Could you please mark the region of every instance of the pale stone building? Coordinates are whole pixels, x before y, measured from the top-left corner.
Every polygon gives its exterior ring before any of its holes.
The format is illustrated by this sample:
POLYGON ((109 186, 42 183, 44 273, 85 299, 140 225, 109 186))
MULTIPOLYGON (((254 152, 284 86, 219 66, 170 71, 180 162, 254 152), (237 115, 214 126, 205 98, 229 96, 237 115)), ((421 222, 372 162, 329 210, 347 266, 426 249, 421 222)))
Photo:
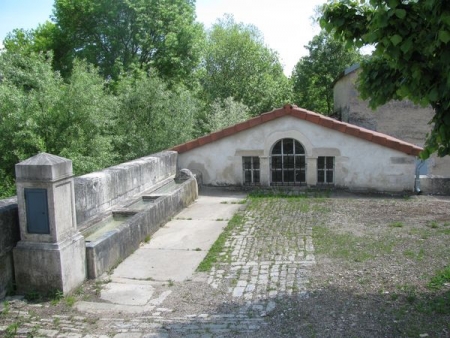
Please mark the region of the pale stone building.
MULTIPOLYGON (((406 100, 398 101, 392 101, 373 110, 368 105, 368 101, 361 99, 355 85, 360 69, 357 64, 345 70, 341 76, 336 80, 334 87, 334 108, 336 113, 342 121, 386 134, 423 148, 427 134, 432 129, 429 123, 434 115, 434 110, 430 107, 422 107, 414 104, 410 101, 406 100)), ((450 156, 440 158, 433 154, 420 169, 420 173, 424 175, 443 177, 450 177, 450 156)))
POLYGON ((187 168, 202 175, 203 184, 212 185, 250 185, 273 186, 333 186, 355 190, 376 191, 413 191, 415 182, 415 160, 422 148, 384 134, 343 122, 290 105, 281 108, 175 147, 171 149, 178 152, 178 168, 187 168))

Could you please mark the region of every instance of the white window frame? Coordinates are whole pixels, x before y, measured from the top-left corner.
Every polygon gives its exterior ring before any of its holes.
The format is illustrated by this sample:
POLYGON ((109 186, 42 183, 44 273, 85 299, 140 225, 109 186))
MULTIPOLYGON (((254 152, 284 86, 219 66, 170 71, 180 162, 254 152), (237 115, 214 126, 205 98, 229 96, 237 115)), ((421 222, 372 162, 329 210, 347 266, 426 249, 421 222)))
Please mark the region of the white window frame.
POLYGON ((260 159, 258 156, 243 156, 242 158, 243 180, 243 185, 247 186, 260 185, 261 180, 260 159), (250 159, 250 166, 246 168, 246 159, 250 159), (245 174, 250 173, 250 181, 249 183, 246 179, 247 175, 245 174))
POLYGON ((330 185, 334 184, 335 180, 335 157, 333 156, 319 156, 317 160, 317 183, 319 184, 326 185, 330 185), (320 160, 323 159, 323 166, 320 165, 320 160), (329 173, 331 173, 331 180, 329 180, 329 173), (329 164, 329 160, 331 160, 331 167, 329 164), (322 182, 321 179, 321 175, 323 178, 322 182))

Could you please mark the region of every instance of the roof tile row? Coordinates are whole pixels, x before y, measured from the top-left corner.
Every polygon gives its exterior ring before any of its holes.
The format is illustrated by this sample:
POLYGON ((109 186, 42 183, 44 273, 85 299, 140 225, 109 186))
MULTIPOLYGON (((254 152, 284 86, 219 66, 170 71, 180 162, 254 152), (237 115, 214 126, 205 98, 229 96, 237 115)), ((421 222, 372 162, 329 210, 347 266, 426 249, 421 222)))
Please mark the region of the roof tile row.
POLYGON ((173 147, 172 150, 183 153, 193 149, 218 140, 252 128, 259 125, 284 116, 291 116, 331 129, 377 144, 396 150, 403 152, 409 155, 418 156, 423 149, 422 148, 387 135, 333 119, 329 117, 306 110, 293 105, 288 104, 283 107, 260 115, 251 119, 187 142, 183 144, 173 147))

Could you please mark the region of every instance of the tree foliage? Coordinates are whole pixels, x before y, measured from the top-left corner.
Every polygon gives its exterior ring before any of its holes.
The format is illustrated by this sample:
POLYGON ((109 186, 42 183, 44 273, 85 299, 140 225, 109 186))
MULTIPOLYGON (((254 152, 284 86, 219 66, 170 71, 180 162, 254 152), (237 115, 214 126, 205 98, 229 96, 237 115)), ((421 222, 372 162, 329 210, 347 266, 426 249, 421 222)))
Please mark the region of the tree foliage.
POLYGON ((346 68, 361 61, 361 56, 356 48, 347 48, 343 42, 335 39, 324 31, 322 31, 311 40, 305 48, 309 51, 309 55, 302 57, 296 65, 291 77, 293 84, 293 93, 294 103, 301 107, 327 115, 333 114, 333 83, 342 72, 346 68))
POLYGON ((55 49, 62 49, 60 54, 54 52, 58 57, 72 60, 76 57, 84 59, 98 67, 103 76, 117 79, 121 71, 127 71, 133 65, 145 70, 157 71, 160 76, 166 79, 185 80, 197 65, 199 58, 199 49, 197 44, 203 31, 200 25, 195 22, 195 8, 193 0, 95 0, 55 0, 54 21, 60 33, 60 40, 55 49))
POLYGON ((253 115, 270 110, 274 107, 282 105, 289 101, 291 92, 288 79, 284 74, 276 53, 265 46, 262 35, 255 27, 235 22, 233 16, 226 16, 222 19, 218 20, 207 33, 205 52, 203 63, 204 69, 201 80, 206 101, 210 103, 217 99, 224 99, 231 97, 249 107, 253 115))
POLYGON ((4 41, 5 50, 0 53, 0 162, 0 197, 11 194, 14 188, 14 164, 43 151, 72 159, 75 173, 82 174, 171 147, 206 132, 210 132, 247 119, 250 111, 254 115, 290 101, 291 93, 290 82, 284 74, 276 53, 265 46, 261 33, 255 27, 235 23, 232 16, 219 20, 206 35, 201 25, 195 22, 194 0, 55 0, 53 20, 30 30, 13 30, 4 41))
POLYGON ((227 127, 244 121, 250 118, 250 111, 248 107, 242 103, 235 101, 231 96, 223 100, 221 99, 216 99, 210 106, 204 127, 206 132, 212 132, 223 129, 227 127))
POLYGON ((376 46, 372 58, 362 63, 362 71, 359 82, 359 88, 363 98, 370 98, 370 106, 376 107, 390 100, 408 98, 417 103, 431 105, 435 112, 432 122, 433 126, 426 142, 426 149, 420 156, 425 159, 435 152, 440 156, 450 155, 450 62, 450 2, 445 0, 375 0, 365 1, 343 0, 326 5, 321 21, 321 25, 336 36, 345 39, 348 43, 360 46, 371 44, 376 46))
POLYGON ((67 83, 60 75, 52 70, 52 54, 32 53, 28 55, 7 52, 0 54, 0 133, 2 137, 0 144, 0 169, 5 175, 13 177, 15 164, 42 151, 74 159, 74 171, 79 174, 105 167, 113 162, 110 130, 108 126, 112 117, 107 108, 112 106, 112 99, 104 90, 104 81, 92 67, 83 62, 75 62, 73 74, 67 83))
POLYGON ((184 142, 192 138, 196 114, 199 104, 189 91, 182 87, 168 89, 166 84, 156 76, 148 76, 144 73, 138 71, 137 74, 129 74, 120 80, 117 90, 117 98, 118 102, 116 114, 116 123, 114 143, 117 153, 121 155, 121 161, 129 160, 156 152, 184 142))

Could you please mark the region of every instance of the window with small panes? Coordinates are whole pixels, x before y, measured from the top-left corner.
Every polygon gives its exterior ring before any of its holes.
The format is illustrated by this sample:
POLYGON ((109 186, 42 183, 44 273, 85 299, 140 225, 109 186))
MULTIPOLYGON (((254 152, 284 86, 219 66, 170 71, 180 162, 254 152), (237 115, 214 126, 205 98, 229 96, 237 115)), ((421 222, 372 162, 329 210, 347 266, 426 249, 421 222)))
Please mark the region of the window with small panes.
POLYGON ((335 158, 333 157, 319 156, 317 162, 317 171, 318 169, 317 182, 320 184, 334 184, 334 176, 335 158))
POLYGON ((242 158, 243 168, 243 176, 244 180, 243 181, 244 185, 259 185, 260 183, 260 161, 259 157, 255 157, 247 156, 242 158))

